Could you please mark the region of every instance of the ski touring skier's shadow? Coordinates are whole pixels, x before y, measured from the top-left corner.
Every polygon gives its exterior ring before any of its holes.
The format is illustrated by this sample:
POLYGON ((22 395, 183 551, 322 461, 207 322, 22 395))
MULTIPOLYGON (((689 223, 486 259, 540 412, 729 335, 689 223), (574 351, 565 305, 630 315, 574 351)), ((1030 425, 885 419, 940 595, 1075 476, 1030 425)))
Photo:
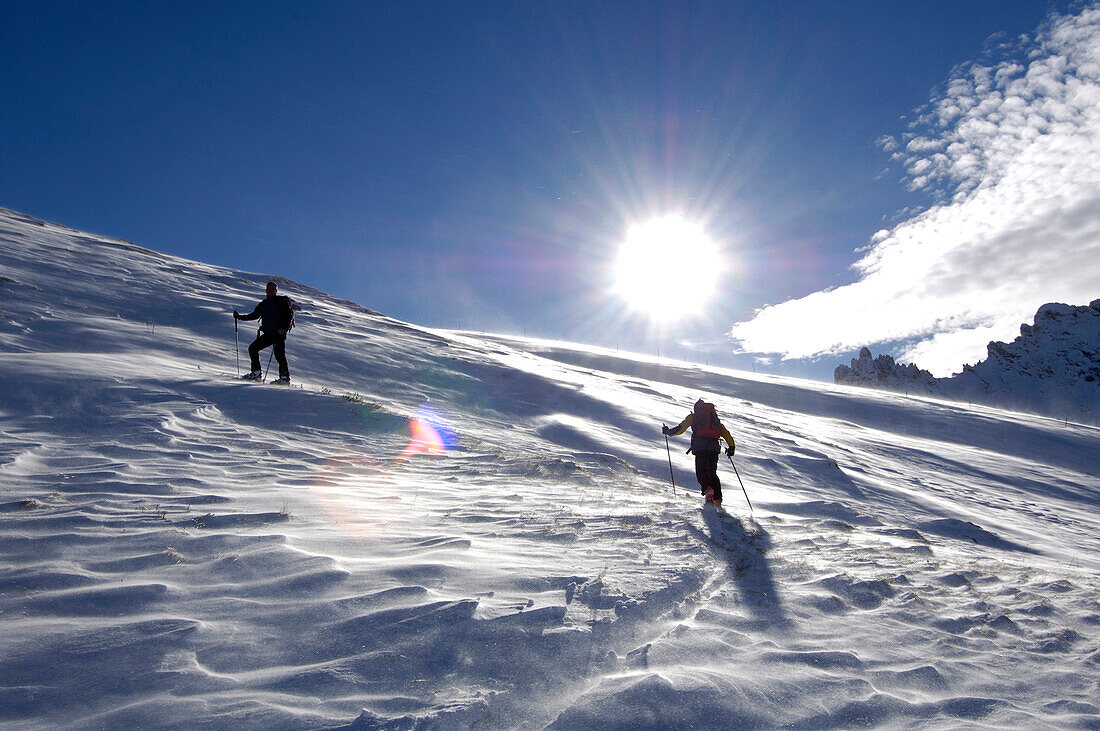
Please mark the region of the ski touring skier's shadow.
POLYGON ((724 560, 746 607, 756 622, 766 626, 786 625, 789 621, 785 614, 767 555, 771 545, 770 534, 753 520, 747 528, 741 518, 707 506, 703 510, 703 520, 708 533, 702 537, 715 548, 715 555, 724 560))

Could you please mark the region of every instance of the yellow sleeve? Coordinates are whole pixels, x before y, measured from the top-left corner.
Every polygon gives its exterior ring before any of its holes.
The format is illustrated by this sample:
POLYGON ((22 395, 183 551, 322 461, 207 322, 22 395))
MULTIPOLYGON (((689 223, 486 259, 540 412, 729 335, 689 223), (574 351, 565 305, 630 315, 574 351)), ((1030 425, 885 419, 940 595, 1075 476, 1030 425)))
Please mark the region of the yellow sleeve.
POLYGON ((732 436, 726 427, 721 423, 721 438, 725 439, 725 440, 729 446, 734 446, 734 440, 732 436))
POLYGON ((688 414, 686 418, 677 426, 669 430, 669 435, 675 436, 681 434, 693 425, 693 412, 688 414))

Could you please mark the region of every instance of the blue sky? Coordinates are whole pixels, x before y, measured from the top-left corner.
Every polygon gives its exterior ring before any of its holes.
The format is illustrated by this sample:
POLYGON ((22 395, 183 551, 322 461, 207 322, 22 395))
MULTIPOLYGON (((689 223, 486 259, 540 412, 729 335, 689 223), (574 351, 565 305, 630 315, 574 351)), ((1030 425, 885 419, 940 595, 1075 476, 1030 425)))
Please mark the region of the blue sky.
MULTIPOLYGON (((288 277, 414 323, 553 337, 824 379, 864 343, 946 365, 993 336, 1012 339, 1006 324, 1056 296, 1086 298, 1088 281, 1065 291, 1049 281, 1027 283, 1028 299, 1008 288, 989 292, 974 275, 933 304, 944 283, 986 260, 974 242, 998 238, 972 221, 1003 213, 973 200, 1010 174, 983 150, 1003 150, 1003 137, 971 135, 1012 115, 945 114, 976 67, 997 81, 971 88, 970 97, 1004 93, 1011 65, 1031 84, 1030 67, 1048 61, 1022 100, 1034 106, 1056 96, 1080 107, 1069 138, 1096 147, 1086 107, 1097 76, 1089 63, 1057 64, 1049 59, 1095 52, 1093 6, 1067 2, 935 1, 924 2, 321 3, 5 3, 0 33, 0 206, 206 262, 288 277), (720 290, 693 317, 657 325, 610 294, 616 252, 630 225, 673 212, 701 224, 722 249, 720 290), (972 234, 947 252, 918 281, 881 273, 912 271, 912 260, 890 252, 936 248, 927 243, 952 224, 972 234), (889 303, 935 316, 896 328, 869 321, 889 303), (1027 301, 999 318, 971 302, 996 297, 1027 301), (1075 19, 1073 40, 1057 30, 1075 19)), ((1043 200, 999 198, 1014 210, 1049 204, 1046 219, 1016 221, 1009 233, 1032 230, 1049 242, 1045 223, 1075 212, 1086 221, 1062 237, 1071 258, 1100 218, 1089 194, 1094 166, 1073 171, 1074 196, 1054 186, 1043 200)), ((688 281, 661 294, 671 301, 694 296, 688 281)), ((1038 129, 1046 137, 1068 134, 1060 121, 1038 129)))

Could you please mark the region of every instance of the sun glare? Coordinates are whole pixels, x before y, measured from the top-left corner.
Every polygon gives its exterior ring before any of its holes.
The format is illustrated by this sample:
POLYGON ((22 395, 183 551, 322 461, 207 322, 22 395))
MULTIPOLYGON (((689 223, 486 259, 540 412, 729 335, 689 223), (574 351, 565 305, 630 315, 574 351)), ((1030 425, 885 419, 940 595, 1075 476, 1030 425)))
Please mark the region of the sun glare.
POLYGON ((678 216, 667 216, 630 227, 620 249, 615 268, 615 292, 633 309, 644 313, 655 320, 668 321, 684 317, 708 303, 716 287, 723 266, 719 249, 709 238, 701 227, 678 216))

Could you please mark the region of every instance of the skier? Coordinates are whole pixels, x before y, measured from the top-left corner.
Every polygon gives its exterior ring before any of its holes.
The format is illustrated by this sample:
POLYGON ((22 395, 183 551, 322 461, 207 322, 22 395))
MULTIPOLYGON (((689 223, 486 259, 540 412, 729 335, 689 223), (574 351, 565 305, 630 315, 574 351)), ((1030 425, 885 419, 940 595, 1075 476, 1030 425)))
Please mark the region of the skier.
POLYGON ((680 435, 691 426, 692 432, 690 452, 695 454, 696 476, 706 503, 721 507, 722 499, 721 484, 717 474, 717 467, 721 450, 719 438, 725 439, 727 445, 726 454, 732 458, 735 451, 735 442, 727 429, 718 418, 714 405, 700 398, 696 402, 691 413, 678 425, 672 428, 662 425, 662 433, 671 436, 680 435))
POLYGON ((259 352, 269 346, 273 347, 273 353, 279 365, 279 377, 276 383, 290 384, 289 370, 285 352, 285 341, 287 333, 294 323, 293 304, 289 297, 277 295, 277 284, 269 281, 266 286, 266 298, 260 301, 250 314, 244 315, 234 310, 233 315, 236 320, 261 320, 259 331, 255 340, 248 348, 251 364, 251 372, 242 378, 249 380, 259 380, 264 376, 260 364, 259 352))

